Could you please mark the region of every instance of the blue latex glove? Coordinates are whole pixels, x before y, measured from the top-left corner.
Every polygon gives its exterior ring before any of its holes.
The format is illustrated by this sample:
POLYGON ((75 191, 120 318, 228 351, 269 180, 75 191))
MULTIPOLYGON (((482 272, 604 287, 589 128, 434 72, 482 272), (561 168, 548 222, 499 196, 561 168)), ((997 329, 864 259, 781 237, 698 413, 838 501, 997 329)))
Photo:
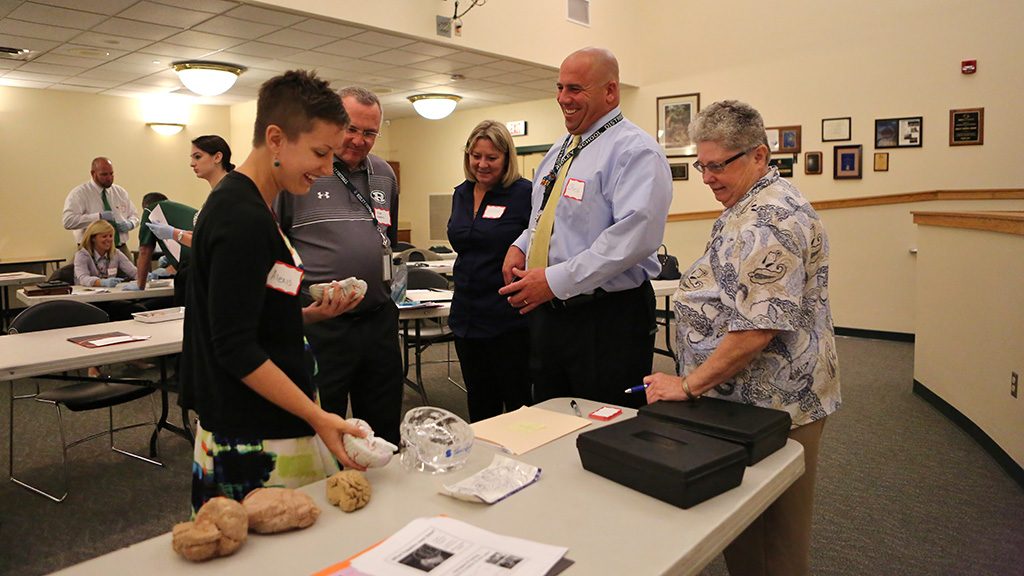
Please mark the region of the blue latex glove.
POLYGON ((127 291, 140 291, 141 289, 135 280, 125 283, 122 290, 127 291))
POLYGON ((113 212, 108 210, 109 211, 102 211, 98 214, 100 219, 105 220, 112 223, 116 221, 116 217, 113 212))
POLYGON ((109 288, 115 287, 119 282, 120 284, 121 279, 116 277, 109 278, 103 278, 99 280, 99 286, 109 288))
MULTIPOLYGON (((171 265, 171 263, 167 256, 161 256, 158 261, 158 266, 161 268, 165 268, 171 265)), ((171 275, 168 273, 164 275, 171 275)))
POLYGON ((149 273, 147 277, 148 280, 156 280, 162 278, 169 277, 170 275, 165 268, 157 268, 149 273))
POLYGON ((172 239, 175 231, 174 227, 166 224, 150 222, 147 222, 147 225, 157 238, 164 240, 168 240, 172 239))
POLYGON ((129 221, 117 219, 113 223, 114 227, 116 228, 118 232, 126 232, 132 229, 133 225, 129 221))

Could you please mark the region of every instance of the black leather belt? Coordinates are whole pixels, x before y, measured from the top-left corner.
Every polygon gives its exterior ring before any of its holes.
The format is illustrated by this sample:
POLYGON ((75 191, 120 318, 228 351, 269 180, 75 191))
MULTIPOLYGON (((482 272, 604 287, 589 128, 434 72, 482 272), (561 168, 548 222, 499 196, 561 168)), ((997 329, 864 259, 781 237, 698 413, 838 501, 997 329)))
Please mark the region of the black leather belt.
POLYGON ((558 310, 571 308, 592 303, 608 295, 608 292, 598 287, 592 294, 583 294, 575 296, 565 300, 557 299, 550 300, 548 304, 554 309, 558 310))

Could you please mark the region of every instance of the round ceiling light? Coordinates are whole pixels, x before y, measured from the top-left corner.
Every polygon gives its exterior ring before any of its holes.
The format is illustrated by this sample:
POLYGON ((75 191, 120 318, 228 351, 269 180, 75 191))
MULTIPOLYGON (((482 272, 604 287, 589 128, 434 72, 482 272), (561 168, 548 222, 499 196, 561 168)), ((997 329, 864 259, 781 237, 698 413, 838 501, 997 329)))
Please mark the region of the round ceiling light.
POLYGON ((419 94, 407 97, 419 115, 427 119, 436 120, 444 118, 451 114, 455 110, 457 103, 461 100, 460 96, 449 94, 430 93, 432 94, 419 94))
POLYGON ((232 87, 240 74, 245 71, 244 67, 237 65, 217 62, 195 61, 180 61, 172 63, 172 68, 175 70, 183 84, 194 93, 204 96, 214 96, 222 94, 232 87))

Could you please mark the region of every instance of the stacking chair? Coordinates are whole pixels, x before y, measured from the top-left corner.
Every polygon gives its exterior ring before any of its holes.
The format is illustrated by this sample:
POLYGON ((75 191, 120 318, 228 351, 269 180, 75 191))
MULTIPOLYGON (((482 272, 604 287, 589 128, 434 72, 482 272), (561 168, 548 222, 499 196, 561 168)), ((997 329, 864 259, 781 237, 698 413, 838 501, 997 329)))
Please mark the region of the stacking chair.
POLYGON ((396 241, 392 246, 393 252, 398 253, 411 249, 415 248, 415 246, 408 242, 400 241, 396 241))
MULTIPOLYGON (((415 356, 416 368, 415 386, 411 386, 419 393, 424 404, 428 404, 425 388, 422 376, 422 352, 432 345, 443 343, 448 345, 447 360, 439 361, 447 364, 448 380, 462 388, 451 376, 451 363, 458 361, 451 358, 451 344, 454 340, 454 336, 446 322, 429 319, 427 320, 415 320, 415 330, 410 333, 406 324, 403 328, 402 334, 403 346, 403 353, 406 381, 410 382, 408 375, 410 367, 409 352, 413 351, 415 356)), ((409 268, 408 273, 408 289, 428 289, 432 288, 449 289, 448 280, 442 275, 434 271, 423 268, 409 268)))
MULTIPOLYGON (((67 449, 103 435, 108 435, 111 450, 158 466, 163 464, 158 461, 117 448, 114 444, 114 432, 142 426, 157 426, 156 420, 114 428, 112 407, 151 395, 156 391, 151 382, 137 379, 87 378, 75 378, 64 375, 38 376, 37 379, 69 380, 84 380, 76 383, 42 391, 37 380, 33 394, 16 395, 11 382, 9 434, 9 475, 13 482, 56 502, 62 502, 68 495, 68 472, 67 449), (31 400, 55 406, 62 445, 62 471, 63 493, 57 496, 17 478, 14 471, 15 400, 31 400), (62 408, 75 412, 103 409, 108 410, 108 429, 68 443, 65 433, 62 408)), ((14 319, 9 330, 11 334, 62 328, 108 322, 108 315, 98 307, 82 302, 62 300, 43 302, 27 308, 14 319)))
POLYGON ((55 281, 59 280, 71 285, 75 284, 74 267, 74 263, 64 265, 54 271, 48 278, 49 281, 55 281))
POLYGON ((411 248, 403 251, 398 254, 398 257, 401 263, 418 262, 439 260, 442 258, 435 253, 429 250, 417 248, 411 248))

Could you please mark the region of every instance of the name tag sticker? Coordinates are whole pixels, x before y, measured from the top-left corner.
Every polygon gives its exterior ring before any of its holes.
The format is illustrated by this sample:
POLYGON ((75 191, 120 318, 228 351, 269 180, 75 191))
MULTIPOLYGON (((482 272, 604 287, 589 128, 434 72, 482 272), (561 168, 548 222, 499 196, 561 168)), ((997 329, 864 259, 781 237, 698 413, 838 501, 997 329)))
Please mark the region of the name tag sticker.
POLYGON ((488 219, 499 219, 504 213, 506 209, 506 206, 488 205, 485 209, 482 217, 488 219))
POLYGON ((304 272, 303 270, 291 265, 277 261, 268 274, 266 285, 269 288, 294 296, 298 294, 304 272))
POLYGON ((386 209, 380 208, 374 208, 374 214, 379 223, 387 226, 391 226, 390 211, 386 209))
POLYGON ((566 183, 563 195, 565 197, 579 201, 583 199, 585 185, 584 181, 574 178, 570 178, 566 183))

